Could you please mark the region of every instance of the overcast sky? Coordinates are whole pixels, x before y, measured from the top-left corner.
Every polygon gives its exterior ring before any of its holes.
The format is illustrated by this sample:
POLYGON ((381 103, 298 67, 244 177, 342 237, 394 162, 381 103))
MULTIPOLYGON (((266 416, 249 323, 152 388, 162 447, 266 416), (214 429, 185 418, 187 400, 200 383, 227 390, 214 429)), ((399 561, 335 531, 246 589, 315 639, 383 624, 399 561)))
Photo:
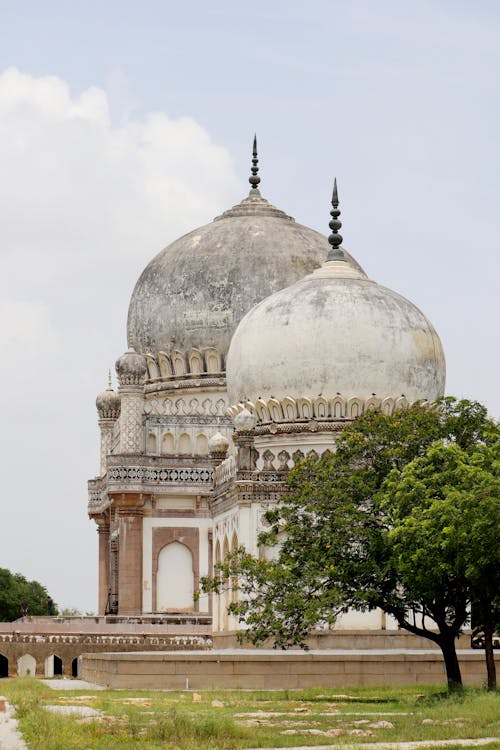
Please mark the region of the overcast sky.
POLYGON ((447 393, 485 401, 495 418, 500 416, 499 371, 499 271, 500 7, 497 2, 332 0, 177 1, 31 2, 0 0, 0 280, 2 491, 0 525, 0 565, 42 581, 60 605, 95 611, 97 591, 97 533, 86 515, 86 481, 98 470, 98 433, 94 398, 106 385, 107 371, 126 347, 126 314, 132 288, 143 267, 160 249, 181 234, 208 221, 247 194, 251 139, 258 132, 263 195, 305 224, 326 233, 332 177, 338 175, 344 243, 372 278, 407 296, 425 312, 441 336, 447 357, 447 393))

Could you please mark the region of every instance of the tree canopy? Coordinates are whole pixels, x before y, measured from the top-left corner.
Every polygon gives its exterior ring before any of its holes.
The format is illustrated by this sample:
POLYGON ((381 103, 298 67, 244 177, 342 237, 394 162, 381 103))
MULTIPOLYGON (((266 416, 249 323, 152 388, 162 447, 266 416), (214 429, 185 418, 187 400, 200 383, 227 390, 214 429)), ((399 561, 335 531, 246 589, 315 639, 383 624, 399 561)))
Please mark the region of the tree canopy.
POLYGON ((0 568, 0 621, 6 622, 15 620, 23 616, 23 609, 30 615, 47 615, 52 606, 52 614, 57 614, 57 609, 45 586, 36 581, 29 581, 22 575, 18 573, 11 573, 8 569, 0 568))
POLYGON ((304 461, 290 472, 287 491, 276 509, 266 514, 270 529, 259 538, 263 549, 275 548, 273 557, 254 558, 243 549, 228 557, 214 578, 203 581, 206 589, 218 590, 225 579, 238 577, 239 596, 229 607, 249 629, 247 635, 255 643, 271 637, 279 648, 296 644, 304 646, 311 627, 330 622, 347 609, 367 610, 378 607, 393 617, 401 627, 434 641, 442 649, 450 688, 462 682, 454 641, 469 618, 470 605, 481 606, 482 618, 492 613, 498 587, 500 538, 499 431, 480 403, 447 399, 432 409, 417 405, 389 416, 372 410, 345 428, 339 437, 336 453, 304 461))

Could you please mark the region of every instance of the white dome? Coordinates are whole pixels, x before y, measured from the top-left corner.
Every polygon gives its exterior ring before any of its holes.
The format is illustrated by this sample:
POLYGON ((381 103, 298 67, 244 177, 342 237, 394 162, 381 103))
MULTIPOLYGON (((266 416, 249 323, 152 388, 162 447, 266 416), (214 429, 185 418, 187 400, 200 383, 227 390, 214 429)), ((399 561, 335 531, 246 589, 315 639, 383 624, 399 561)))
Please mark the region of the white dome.
POLYGON ((445 380, 445 361, 441 342, 432 325, 418 308, 400 295, 371 281, 350 261, 333 259, 300 281, 270 296, 258 304, 242 319, 233 337, 227 359, 227 386, 231 404, 248 401, 319 396, 370 399, 374 394, 379 399, 404 397, 410 402, 417 400, 434 400, 443 395, 445 380))

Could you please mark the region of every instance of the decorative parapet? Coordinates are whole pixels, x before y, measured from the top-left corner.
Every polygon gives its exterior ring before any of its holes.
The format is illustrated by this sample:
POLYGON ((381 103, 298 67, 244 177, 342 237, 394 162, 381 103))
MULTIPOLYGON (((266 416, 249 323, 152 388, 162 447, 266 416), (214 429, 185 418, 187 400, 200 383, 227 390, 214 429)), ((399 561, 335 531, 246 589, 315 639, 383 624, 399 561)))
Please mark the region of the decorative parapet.
POLYGON ((150 353, 145 355, 148 371, 148 379, 150 383, 158 381, 195 380, 203 381, 209 378, 220 378, 225 376, 225 364, 223 355, 216 349, 212 347, 201 349, 194 348, 187 351, 173 350, 169 352, 160 351, 157 355, 150 353))
POLYGON ((227 482, 236 477, 237 467, 235 457, 231 455, 220 463, 214 470, 214 486, 219 486, 227 482))
MULTIPOLYGON (((375 396, 365 399, 354 396, 348 399, 339 395, 329 399, 323 397, 311 398, 306 397, 294 398, 288 396, 280 400, 273 398, 267 400, 259 399, 254 403, 249 401, 231 406, 228 410, 228 414, 233 418, 245 408, 257 416, 258 424, 281 423, 306 423, 314 419, 320 425, 322 420, 332 422, 345 422, 354 420, 369 410, 380 410, 386 414, 391 414, 395 411, 407 408, 412 404, 402 395, 396 398, 388 397, 381 399, 375 396)), ((421 405, 427 405, 431 402, 420 400, 421 405)))
POLYGON ((88 480, 88 513, 92 515, 102 513, 110 504, 110 500, 108 496, 107 489, 102 479, 88 480))
POLYGON ((198 465, 193 467, 193 460, 187 457, 183 460, 177 458, 171 459, 160 457, 148 457, 115 455, 108 457, 106 484, 108 492, 129 491, 142 491, 146 488, 152 488, 161 486, 178 485, 203 488, 204 493, 211 488, 213 480, 213 472, 207 456, 205 465, 198 460, 198 465))

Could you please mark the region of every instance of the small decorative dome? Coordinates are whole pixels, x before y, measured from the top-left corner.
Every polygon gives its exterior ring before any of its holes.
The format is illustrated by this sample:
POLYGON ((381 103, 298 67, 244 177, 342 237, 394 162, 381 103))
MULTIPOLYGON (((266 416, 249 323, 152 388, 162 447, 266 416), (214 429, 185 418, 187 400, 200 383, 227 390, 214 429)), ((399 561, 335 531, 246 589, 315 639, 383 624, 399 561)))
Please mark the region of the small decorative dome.
POLYGON ((252 430, 255 426, 257 421, 255 415, 250 412, 247 408, 244 408, 234 417, 233 421, 237 432, 248 432, 252 430))
POLYGON ((227 352, 232 336, 240 320, 257 302, 298 280, 321 265, 327 255, 329 247, 325 236, 300 224, 264 199, 257 188, 261 179, 258 175, 256 145, 255 143, 250 195, 210 223, 185 235, 162 250, 147 266, 137 282, 130 301, 127 326, 128 344, 143 354, 214 347, 223 357, 227 352))
POLYGON ((219 454, 225 455, 228 451, 229 447, 229 442, 227 438, 219 432, 217 432, 209 438, 208 443, 209 453, 210 455, 219 454))
POLYGON ((120 412, 120 397, 112 388, 110 383, 108 388, 97 396, 96 401, 96 405, 100 419, 118 419, 120 412))
POLYGON ((248 401, 322 396, 327 399, 340 395, 346 399, 354 397, 361 400, 405 397, 408 402, 419 400, 434 400, 443 395, 445 379, 445 361, 441 342, 432 325, 418 308, 400 295, 370 280, 347 260, 339 242, 338 199, 334 191, 330 242, 332 250, 326 263, 304 279, 272 295, 260 303, 243 318, 233 337, 227 360, 227 384, 230 404, 248 401))
POLYGON ((147 367, 146 360, 142 355, 137 353, 133 348, 129 348, 116 362, 115 368, 121 385, 143 385, 147 372, 147 367))

